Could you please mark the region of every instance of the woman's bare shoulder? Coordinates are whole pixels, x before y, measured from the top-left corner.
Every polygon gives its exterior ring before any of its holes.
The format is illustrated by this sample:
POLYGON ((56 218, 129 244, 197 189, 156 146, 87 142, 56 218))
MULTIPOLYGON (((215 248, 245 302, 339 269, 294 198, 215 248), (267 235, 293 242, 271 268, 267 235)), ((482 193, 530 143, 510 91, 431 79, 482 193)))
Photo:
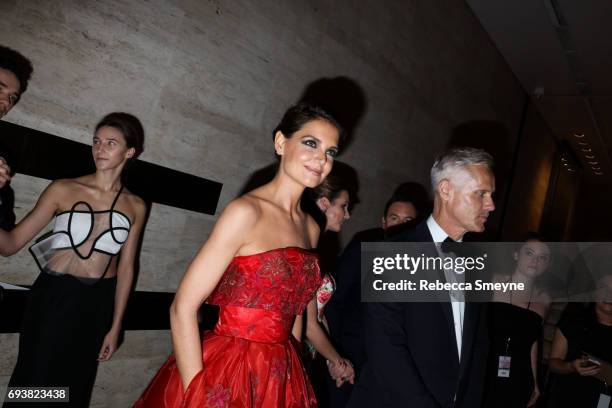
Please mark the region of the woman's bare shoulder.
POLYGON ((262 203, 260 198, 247 194, 231 201, 224 209, 221 215, 221 218, 229 218, 238 219, 244 221, 253 221, 260 217, 262 210, 262 203))
POLYGON ((124 188, 122 194, 124 194, 130 205, 131 206, 135 209, 140 212, 144 212, 146 209, 146 204, 144 200, 142 198, 128 190, 129 189, 124 188))
POLYGON ((62 201, 62 198, 67 198, 73 195, 75 191, 79 189, 79 183, 74 180, 76 179, 58 179, 51 182, 46 188, 44 193, 46 196, 50 196, 54 197, 58 201, 62 201))

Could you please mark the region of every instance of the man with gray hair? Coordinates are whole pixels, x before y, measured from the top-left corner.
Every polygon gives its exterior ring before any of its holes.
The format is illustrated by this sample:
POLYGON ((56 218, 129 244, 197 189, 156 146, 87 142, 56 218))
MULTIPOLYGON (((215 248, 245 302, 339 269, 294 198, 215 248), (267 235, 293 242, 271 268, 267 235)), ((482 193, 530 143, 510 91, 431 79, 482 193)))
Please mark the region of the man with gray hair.
MULTIPOLYGON (((449 407, 478 408, 481 404, 488 347, 484 304, 464 302, 453 292, 446 301, 422 303, 366 303, 364 309, 367 362, 350 400, 349 407, 403 407, 434 408, 449 407)), ((431 170, 431 178, 434 195, 434 213, 414 228, 394 237, 393 241, 442 243, 452 241, 462 241, 466 232, 483 232, 489 213, 495 209, 492 197, 495 189, 492 157, 485 151, 473 148, 454 148, 438 157, 431 170)), ((444 256, 439 245, 432 245, 432 256, 444 256)), ((442 271, 446 280, 456 279, 454 270, 442 271)))

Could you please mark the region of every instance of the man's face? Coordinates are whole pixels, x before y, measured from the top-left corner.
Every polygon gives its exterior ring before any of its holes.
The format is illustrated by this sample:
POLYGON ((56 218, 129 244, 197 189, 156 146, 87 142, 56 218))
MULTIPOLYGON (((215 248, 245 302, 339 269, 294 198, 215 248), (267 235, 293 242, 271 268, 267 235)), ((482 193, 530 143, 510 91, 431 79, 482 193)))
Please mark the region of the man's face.
POLYGON ((455 225, 454 226, 466 232, 483 232, 485 228, 484 225, 488 217, 489 213, 495 209, 492 197, 495 190, 495 182, 493 173, 486 165, 469 165, 461 169, 451 176, 448 185, 448 192, 445 196, 447 203, 447 212, 450 219, 455 225))
POLYGON ((17 102, 19 98, 20 88, 20 84, 18 79, 11 71, 1 68, 0 69, 0 118, 2 118, 17 102))
POLYGON ((411 221, 415 219, 417 215, 417 211, 414 205, 410 202, 396 201, 391 204, 388 209, 386 215, 382 219, 382 228, 385 230, 394 226, 402 224, 411 221))

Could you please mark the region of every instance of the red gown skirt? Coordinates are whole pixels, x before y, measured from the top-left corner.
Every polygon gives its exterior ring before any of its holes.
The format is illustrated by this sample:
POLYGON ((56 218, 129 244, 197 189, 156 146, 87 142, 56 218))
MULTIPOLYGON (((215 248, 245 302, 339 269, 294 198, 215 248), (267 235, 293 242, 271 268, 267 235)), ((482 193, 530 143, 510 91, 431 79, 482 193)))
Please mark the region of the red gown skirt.
POLYGON ((134 406, 136 408, 204 407, 209 408, 304 408, 317 406, 314 394, 294 345, 290 331, 292 322, 280 313, 261 309, 232 306, 225 306, 220 309, 219 320, 214 330, 205 334, 202 344, 203 354, 203 369, 193 378, 185 392, 174 356, 170 357, 162 367, 134 406))

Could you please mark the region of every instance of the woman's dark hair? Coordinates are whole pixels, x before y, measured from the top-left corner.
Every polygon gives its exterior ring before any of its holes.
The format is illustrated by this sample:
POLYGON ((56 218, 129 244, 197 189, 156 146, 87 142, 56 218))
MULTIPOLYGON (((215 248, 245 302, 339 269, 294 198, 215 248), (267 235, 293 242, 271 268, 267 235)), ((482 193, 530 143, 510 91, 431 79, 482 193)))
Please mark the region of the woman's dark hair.
POLYGON ((273 139, 278 131, 282 132, 285 137, 288 138, 292 137, 294 133, 298 131, 307 123, 313 120, 323 120, 333 125, 338 130, 341 144, 343 142, 344 134, 342 127, 338 121, 330 114, 320 107, 303 102, 289 108, 285 113, 279 124, 277 125, 272 134, 273 139))
POLYGON ((101 127, 113 127, 120 131, 124 136, 127 146, 135 149, 135 153, 132 159, 136 159, 144 150, 144 129, 139 119, 132 114, 121 112, 114 112, 105 116, 95 127, 95 132, 96 134, 101 127))
POLYGON ((351 192, 351 187, 347 184, 343 178, 338 176, 333 170, 330 173, 323 181, 320 185, 312 189, 307 189, 308 194, 316 201, 318 199, 324 197, 328 199, 331 202, 339 196, 342 191, 347 191, 350 198, 351 192))
POLYGON ((326 197, 331 203, 339 196, 342 191, 347 191, 350 202, 353 195, 352 189, 348 183, 337 171, 335 172, 336 167, 334 167, 330 173, 319 186, 312 188, 306 188, 302 196, 301 203, 301 208, 313 217, 322 230, 324 230, 327 222, 326 216, 316 203, 319 198, 326 197))
POLYGON ((524 243, 528 241, 539 241, 545 243, 549 241, 544 235, 538 232, 533 231, 529 231, 524 235, 523 236, 521 242, 524 243))
POLYGON ((28 82, 31 77, 33 70, 32 64, 28 59, 18 52, 8 47, 2 46, 0 44, 0 68, 4 69, 13 73, 17 78, 20 84, 19 96, 27 90, 28 82))

